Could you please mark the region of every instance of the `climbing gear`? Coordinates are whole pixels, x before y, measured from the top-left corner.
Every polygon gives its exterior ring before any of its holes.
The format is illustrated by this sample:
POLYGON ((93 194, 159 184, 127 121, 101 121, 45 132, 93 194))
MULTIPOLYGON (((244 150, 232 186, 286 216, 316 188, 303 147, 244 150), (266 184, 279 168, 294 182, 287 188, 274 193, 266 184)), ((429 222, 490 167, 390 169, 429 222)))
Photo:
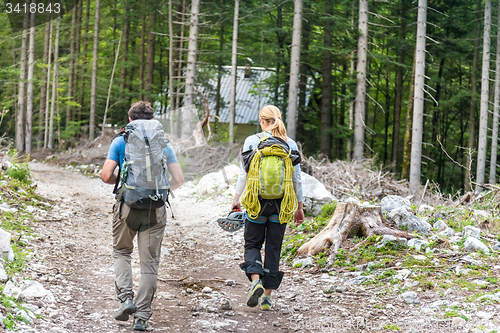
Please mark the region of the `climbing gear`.
POLYGON ((272 306, 272 299, 271 295, 264 295, 261 300, 260 306, 261 304, 261 310, 266 311, 267 311, 271 310, 272 306))
POLYGON ((162 150, 170 143, 164 137, 164 133, 160 122, 153 119, 149 120, 139 119, 131 122, 126 126, 122 134, 125 140, 125 159, 120 174, 120 184, 115 192, 117 201, 123 201, 128 205, 134 208, 141 209, 153 209, 162 207, 168 201, 168 197, 170 190, 167 177, 167 162, 162 150))
POLYGON ((233 232, 238 230, 244 227, 245 221, 245 213, 240 210, 233 208, 233 209, 226 218, 218 218, 217 222, 220 227, 226 231, 233 232))
POLYGON ((292 181, 294 166, 300 162, 300 155, 296 152, 292 152, 287 143, 279 138, 272 136, 263 135, 259 136, 260 140, 258 146, 251 151, 242 153, 244 168, 248 173, 246 186, 241 197, 241 204, 245 209, 250 219, 256 219, 259 215, 261 209, 260 198, 265 199, 278 199, 282 198, 279 215, 279 219, 281 223, 290 223, 293 219, 293 215, 298 206, 296 196, 293 187, 292 181))
POLYGON ((127 298, 125 301, 121 302, 119 308, 113 317, 117 320, 122 321, 126 321, 128 320, 130 315, 134 313, 136 310, 135 306, 131 298, 127 298))
POLYGON ((252 285, 251 285, 249 293, 247 297, 247 306, 252 307, 253 307, 257 306, 259 302, 259 298, 261 297, 264 292, 264 289, 262 283, 260 279, 258 279, 252 281, 252 285))
POLYGON ((146 320, 136 317, 134 317, 133 330, 142 331, 147 331, 149 328, 150 327, 146 320))

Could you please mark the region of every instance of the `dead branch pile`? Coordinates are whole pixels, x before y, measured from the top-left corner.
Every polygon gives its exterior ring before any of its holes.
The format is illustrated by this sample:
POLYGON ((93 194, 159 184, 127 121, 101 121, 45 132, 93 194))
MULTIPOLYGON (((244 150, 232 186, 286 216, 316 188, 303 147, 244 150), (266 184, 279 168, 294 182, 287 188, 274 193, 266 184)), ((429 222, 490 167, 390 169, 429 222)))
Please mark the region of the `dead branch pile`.
POLYGON ((350 196, 354 196, 364 200, 379 200, 388 195, 399 195, 405 197, 411 194, 407 181, 395 179, 394 174, 380 167, 376 167, 373 159, 366 159, 363 163, 340 161, 329 162, 328 160, 317 161, 312 156, 302 161, 305 168, 310 170, 311 174, 321 182, 336 196, 340 198, 350 196))

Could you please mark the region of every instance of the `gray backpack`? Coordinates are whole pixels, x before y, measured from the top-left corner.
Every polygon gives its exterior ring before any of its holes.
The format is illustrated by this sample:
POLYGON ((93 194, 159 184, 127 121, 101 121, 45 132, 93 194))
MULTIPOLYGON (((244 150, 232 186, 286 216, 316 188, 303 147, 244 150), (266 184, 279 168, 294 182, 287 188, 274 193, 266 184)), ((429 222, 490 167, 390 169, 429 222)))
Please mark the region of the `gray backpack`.
POLYGON ((128 205, 134 208, 141 209, 155 209, 161 207, 167 202, 170 189, 167 177, 167 163, 166 158, 163 153, 163 149, 167 146, 168 142, 165 138, 161 123, 155 119, 147 120, 140 119, 130 122, 124 129, 123 134, 125 141, 125 158, 120 175, 121 180, 115 197, 118 201, 122 200, 128 205))

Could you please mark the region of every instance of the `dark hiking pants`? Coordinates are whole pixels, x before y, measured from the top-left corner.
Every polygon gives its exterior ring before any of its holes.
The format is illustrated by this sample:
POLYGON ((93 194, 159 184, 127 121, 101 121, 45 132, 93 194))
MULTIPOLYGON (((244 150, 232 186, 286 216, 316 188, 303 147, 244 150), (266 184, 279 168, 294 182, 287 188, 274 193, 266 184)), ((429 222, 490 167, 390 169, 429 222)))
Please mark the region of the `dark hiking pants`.
POLYGON ((277 289, 281 282, 284 273, 279 271, 279 266, 282 242, 287 224, 280 224, 277 220, 277 216, 273 215, 268 217, 258 216, 261 221, 265 219, 267 222, 255 223, 247 219, 245 225, 245 262, 239 266, 246 272, 246 274, 250 281, 252 274, 258 274, 262 280, 264 289, 277 289), (265 241, 265 255, 263 263, 261 256, 261 247, 265 241), (273 222, 268 219, 277 221, 273 222))

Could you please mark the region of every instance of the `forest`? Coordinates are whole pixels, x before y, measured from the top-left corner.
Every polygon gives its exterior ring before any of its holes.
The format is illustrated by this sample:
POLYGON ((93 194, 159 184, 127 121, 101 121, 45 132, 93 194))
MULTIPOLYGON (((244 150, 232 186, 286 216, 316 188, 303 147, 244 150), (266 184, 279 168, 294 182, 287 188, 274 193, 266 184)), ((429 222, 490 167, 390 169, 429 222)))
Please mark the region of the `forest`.
MULTIPOLYGON (((441 191, 453 194, 496 183, 500 66, 498 28, 500 20, 500 4, 485 0, 432 0, 286 1, 222 0, 201 2, 197 0, 118 0, 68 0, 61 3, 61 12, 27 13, 4 4, 1 16, 0 39, 0 128, 3 142, 11 141, 19 152, 28 154, 37 149, 61 150, 76 146, 83 140, 92 140, 102 133, 103 123, 119 127, 127 123, 126 112, 133 101, 146 100, 153 102, 160 115, 193 104, 202 120, 206 95, 216 101, 214 116, 227 106, 221 98, 220 78, 231 65, 265 68, 273 73, 263 83, 268 89, 272 103, 281 109, 289 131, 301 145, 305 155, 332 160, 362 160, 370 157, 402 179, 409 179, 412 188, 429 181, 439 185, 441 191)), ((218 123, 218 117, 211 117, 214 142, 232 141, 232 123, 218 123)), ((237 115, 238 104, 229 106, 237 115)))

